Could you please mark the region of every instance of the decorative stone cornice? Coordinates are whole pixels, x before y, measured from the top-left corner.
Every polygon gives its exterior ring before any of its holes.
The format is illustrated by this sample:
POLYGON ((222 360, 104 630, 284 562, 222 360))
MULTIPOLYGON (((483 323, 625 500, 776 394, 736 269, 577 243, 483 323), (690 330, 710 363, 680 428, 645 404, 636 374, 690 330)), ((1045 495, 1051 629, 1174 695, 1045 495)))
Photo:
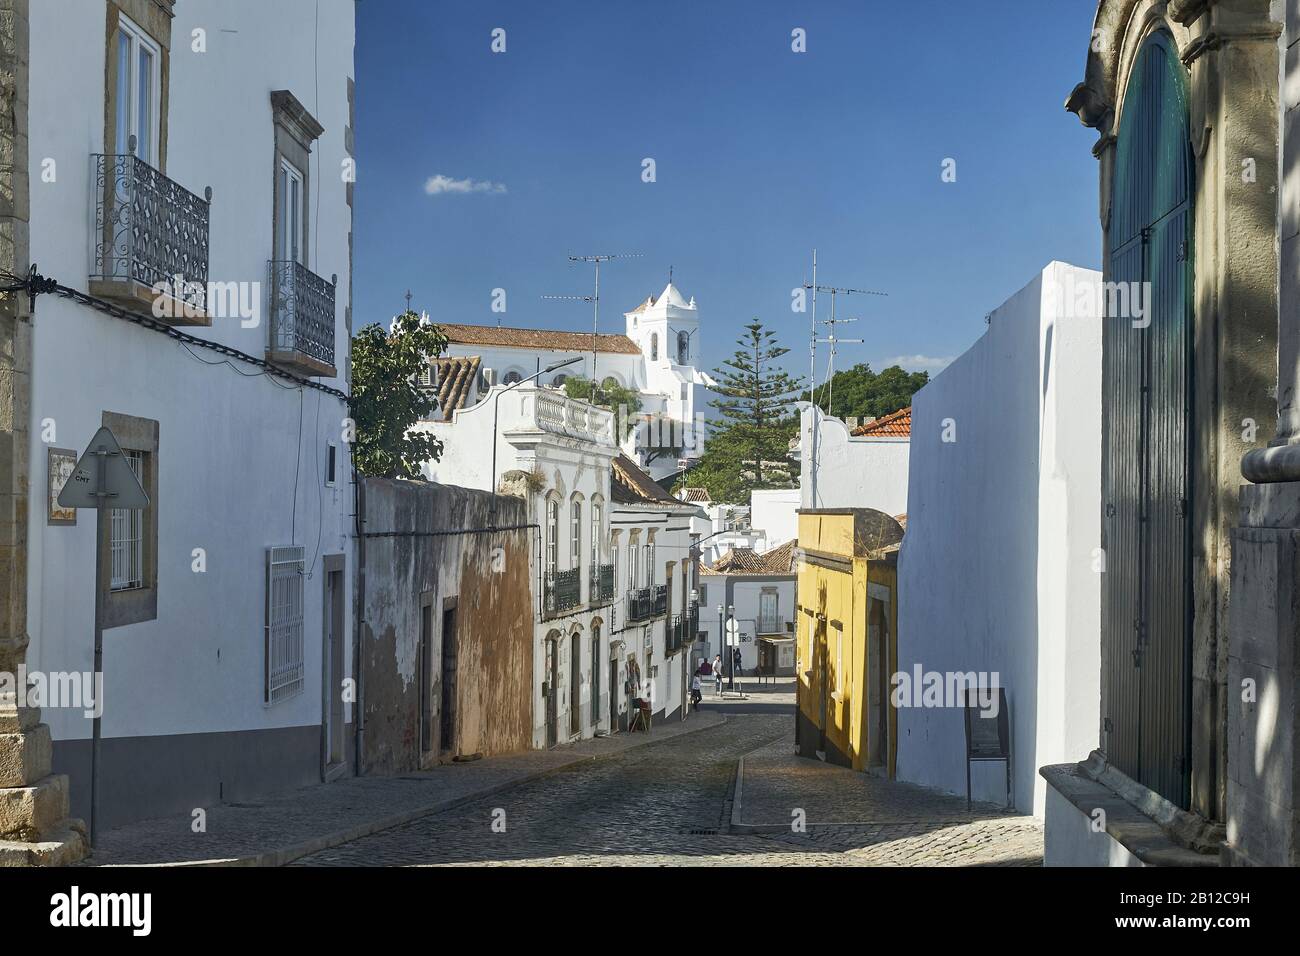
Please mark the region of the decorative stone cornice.
POLYGON ((311 144, 323 134, 324 128, 289 90, 277 90, 270 93, 271 103, 276 120, 301 142, 305 148, 310 149, 311 144))

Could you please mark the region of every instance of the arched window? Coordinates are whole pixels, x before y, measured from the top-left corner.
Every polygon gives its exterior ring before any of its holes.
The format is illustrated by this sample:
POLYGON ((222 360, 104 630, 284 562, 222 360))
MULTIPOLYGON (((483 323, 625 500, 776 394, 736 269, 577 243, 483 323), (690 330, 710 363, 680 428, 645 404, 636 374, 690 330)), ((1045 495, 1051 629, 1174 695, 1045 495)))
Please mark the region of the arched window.
POLYGON ((650 342, 651 346, 651 352, 650 357, 651 361, 658 361, 658 337, 657 332, 652 333, 650 342))
POLYGON ((546 564, 547 572, 553 575, 558 569, 558 538, 560 515, 560 502, 558 497, 550 497, 547 502, 547 515, 546 564))
POLYGON ((555 376, 552 381, 552 386, 556 388, 563 388, 568 376, 562 373, 555 376))
POLYGON ((684 365, 688 364, 689 354, 689 341, 690 337, 687 331, 679 331, 677 334, 677 340, 678 364, 684 365))
POLYGON ((516 371, 509 371, 504 377, 502 382, 506 385, 512 385, 522 381, 522 375, 516 371))
POLYGON ((582 501, 576 494, 571 500, 570 506, 571 514, 571 540, 570 563, 572 569, 580 569, 582 564, 581 558, 582 550, 582 501))

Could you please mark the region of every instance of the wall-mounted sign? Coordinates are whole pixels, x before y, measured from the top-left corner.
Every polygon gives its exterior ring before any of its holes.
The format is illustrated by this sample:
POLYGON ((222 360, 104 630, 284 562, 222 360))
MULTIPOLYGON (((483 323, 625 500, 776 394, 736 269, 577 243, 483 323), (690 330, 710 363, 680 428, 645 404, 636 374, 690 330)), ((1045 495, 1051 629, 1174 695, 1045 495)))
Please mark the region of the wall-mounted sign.
POLYGON ((48 478, 47 523, 51 525, 76 525, 76 508, 64 507, 59 504, 57 499, 75 468, 78 454, 73 450, 57 448, 47 448, 48 478))

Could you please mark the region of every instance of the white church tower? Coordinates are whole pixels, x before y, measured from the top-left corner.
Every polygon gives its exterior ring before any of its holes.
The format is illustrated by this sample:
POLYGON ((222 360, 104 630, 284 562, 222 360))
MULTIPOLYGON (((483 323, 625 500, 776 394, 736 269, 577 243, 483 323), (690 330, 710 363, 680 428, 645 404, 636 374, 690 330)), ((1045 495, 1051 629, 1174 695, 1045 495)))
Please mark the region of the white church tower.
POLYGON ((695 368, 701 345, 697 307, 693 297, 688 301, 671 281, 658 296, 651 296, 625 315, 627 336, 640 348, 645 363, 646 393, 662 396, 663 402, 660 408, 644 407, 643 411, 658 414, 660 426, 643 431, 630 441, 638 447, 628 450, 656 479, 681 471, 702 454, 704 441, 703 414, 697 419, 697 407, 702 414, 705 389, 713 385, 712 379, 695 368))

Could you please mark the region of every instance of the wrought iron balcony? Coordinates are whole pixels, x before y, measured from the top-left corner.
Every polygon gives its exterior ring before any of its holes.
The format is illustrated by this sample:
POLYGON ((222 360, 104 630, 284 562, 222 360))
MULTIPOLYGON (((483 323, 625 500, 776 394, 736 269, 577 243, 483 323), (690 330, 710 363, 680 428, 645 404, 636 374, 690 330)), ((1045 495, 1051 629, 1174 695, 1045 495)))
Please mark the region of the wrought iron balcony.
POLYGON ((310 376, 332 377, 337 374, 335 362, 335 283, 321 278, 300 263, 292 260, 270 260, 271 289, 271 310, 269 360, 310 376))
POLYGON ((612 599, 615 588, 613 564, 593 565, 591 569, 590 594, 592 602, 605 601, 612 599))
POLYGON ((661 585, 654 588, 654 614, 659 615, 667 612, 668 594, 668 589, 667 585, 661 585))
POLYGON ((548 572, 545 577, 544 585, 545 595, 545 611, 547 615, 556 615, 580 604, 580 572, 577 568, 565 571, 548 572))
POLYGON ((655 588, 641 588, 629 592, 627 599, 627 618, 629 622, 645 620, 655 615, 655 588))
POLYGON ((133 154, 92 154, 94 221, 90 294, 121 301, 137 309, 147 309, 160 320, 179 325, 209 325, 211 321, 208 311, 210 188, 201 199, 133 154))
POLYGON ((671 654, 682 648, 683 644, 683 615, 677 614, 672 616, 665 631, 665 654, 671 654))

